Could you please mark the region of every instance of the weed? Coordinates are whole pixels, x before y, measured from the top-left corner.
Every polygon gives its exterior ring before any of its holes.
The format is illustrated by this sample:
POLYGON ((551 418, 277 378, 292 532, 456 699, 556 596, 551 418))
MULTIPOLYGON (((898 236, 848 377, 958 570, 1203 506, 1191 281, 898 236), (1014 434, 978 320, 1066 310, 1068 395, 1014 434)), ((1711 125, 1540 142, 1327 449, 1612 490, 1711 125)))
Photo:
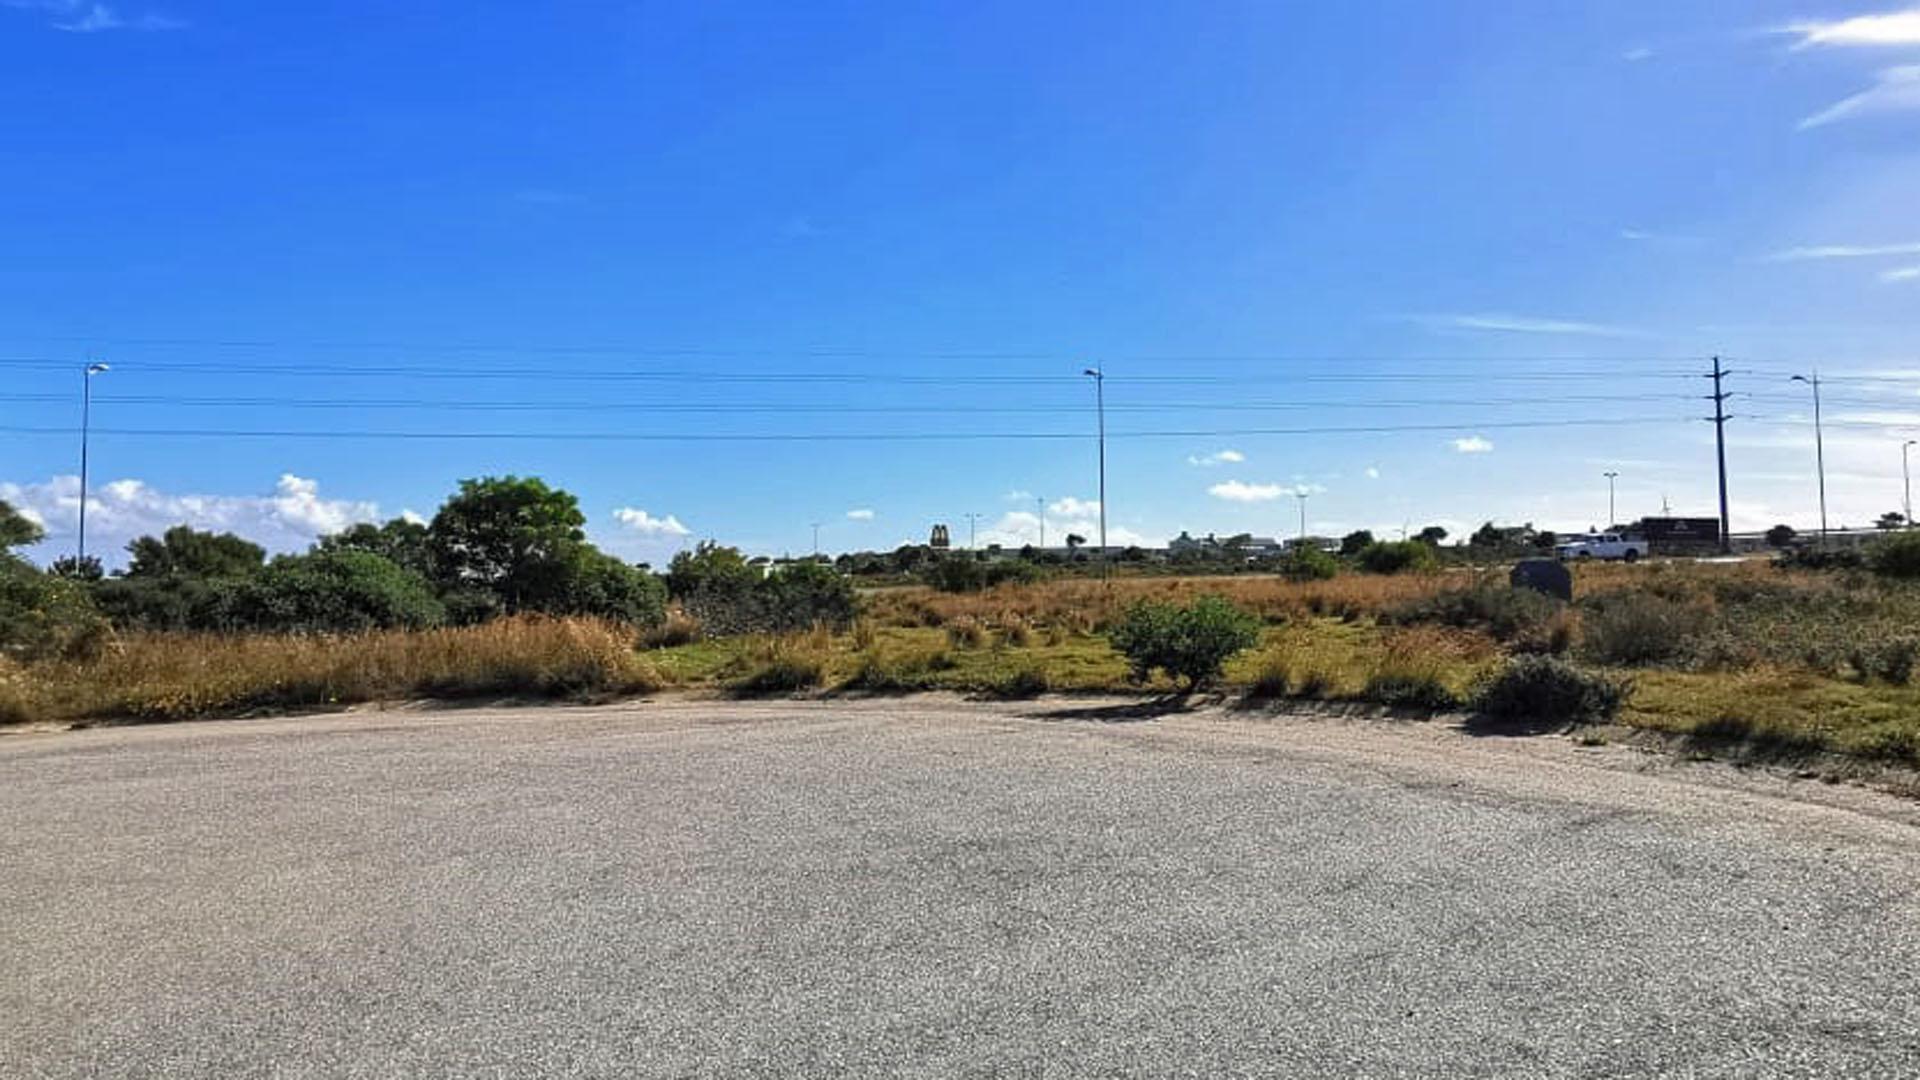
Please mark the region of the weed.
POLYGON ((1616 714, 1631 692, 1631 685, 1587 672, 1553 656, 1518 656, 1481 682, 1470 699, 1477 712, 1492 719, 1527 722, 1588 722, 1609 719, 1616 714))

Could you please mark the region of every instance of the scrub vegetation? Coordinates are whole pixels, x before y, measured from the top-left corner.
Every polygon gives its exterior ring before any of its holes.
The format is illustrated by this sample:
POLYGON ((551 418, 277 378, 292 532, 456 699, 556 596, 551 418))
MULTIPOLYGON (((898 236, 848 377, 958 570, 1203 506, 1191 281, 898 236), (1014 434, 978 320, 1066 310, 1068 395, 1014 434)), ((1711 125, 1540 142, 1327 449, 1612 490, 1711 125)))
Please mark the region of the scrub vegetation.
MULTIPOLYGON (((0 723, 162 720, 405 699, 519 695, 596 697, 677 687, 745 695, 910 693, 934 690, 1013 698, 1052 691, 1186 693, 1200 687, 1247 702, 1359 702, 1398 713, 1454 712, 1534 725, 1614 723, 1705 751, 1788 757, 1820 752, 1920 767, 1920 537, 1894 536, 1858 560, 1577 566, 1572 603, 1507 586, 1505 574, 1357 541, 1346 555, 1294 560, 1262 574, 1117 576, 1108 582, 1066 570, 921 567, 914 583, 856 591, 847 575, 807 560, 769 569, 715 544, 682 552, 662 574, 621 562, 584 541, 571 495, 507 477, 465 483, 432 522, 358 526, 301 554, 269 559, 243 539, 178 529, 134 542, 127 571, 109 578, 73 563, 42 572, 14 555, 0 556, 0 723)), ((15 548, 39 537, 34 524, 0 506, 0 540, 15 548)))

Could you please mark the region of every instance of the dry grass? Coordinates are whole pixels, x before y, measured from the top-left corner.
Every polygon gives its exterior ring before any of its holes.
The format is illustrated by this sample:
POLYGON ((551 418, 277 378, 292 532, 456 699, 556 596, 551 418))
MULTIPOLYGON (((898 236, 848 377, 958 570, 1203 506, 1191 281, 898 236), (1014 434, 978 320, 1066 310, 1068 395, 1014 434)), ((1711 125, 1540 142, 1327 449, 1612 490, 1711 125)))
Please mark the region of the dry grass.
POLYGON ((412 632, 388 631, 336 637, 153 635, 131 637, 95 660, 19 667, 0 680, 0 717, 19 722, 112 718, 155 721, 273 709, 319 707, 380 700, 510 695, 553 696, 644 692, 662 684, 653 667, 637 654, 631 628, 598 620, 525 617, 499 620, 481 626, 412 632))
POLYGON ((1002 586, 974 594, 950 594, 919 586, 878 591, 869 598, 869 615, 882 625, 894 627, 940 627, 965 620, 987 627, 1059 628, 1072 633, 1090 633, 1106 626, 1130 605, 1144 599, 1186 603, 1203 594, 1220 595, 1271 624, 1315 615, 1349 619, 1372 615, 1409 599, 1424 596, 1457 583, 1458 575, 1435 574, 1394 576, 1348 575, 1325 581, 1295 582, 1267 576, 1129 578, 1107 582, 1079 579, 1002 586))

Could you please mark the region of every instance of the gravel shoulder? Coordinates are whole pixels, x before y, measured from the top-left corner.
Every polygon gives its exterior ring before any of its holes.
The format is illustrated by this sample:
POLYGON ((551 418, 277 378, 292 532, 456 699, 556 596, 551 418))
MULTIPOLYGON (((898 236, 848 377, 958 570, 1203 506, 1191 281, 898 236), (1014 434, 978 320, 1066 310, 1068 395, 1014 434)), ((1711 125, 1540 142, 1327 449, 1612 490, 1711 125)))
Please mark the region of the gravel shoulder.
POLYGON ((986 704, 928 698, 773 702, 659 700, 590 707, 365 710, 330 716, 12 735, 0 740, 0 1064, 18 1076, 662 1076, 819 1075, 1910 1076, 1920 1042, 1920 804, 1873 791, 1555 738, 1469 737, 1443 726, 1205 710, 1159 715, 1121 698, 986 704))

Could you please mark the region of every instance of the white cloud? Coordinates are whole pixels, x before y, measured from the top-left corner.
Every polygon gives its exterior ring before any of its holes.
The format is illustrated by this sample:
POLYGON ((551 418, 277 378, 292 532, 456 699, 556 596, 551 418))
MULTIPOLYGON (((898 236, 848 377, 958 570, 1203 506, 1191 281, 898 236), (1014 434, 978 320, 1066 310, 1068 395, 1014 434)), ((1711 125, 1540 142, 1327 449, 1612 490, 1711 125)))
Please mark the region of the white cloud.
POLYGON ((1050 515, 1065 517, 1098 517, 1100 510, 1099 500, 1084 500, 1073 497, 1067 497, 1051 503, 1047 508, 1050 515))
POLYGON ((1638 62, 1647 60, 1655 56, 1655 51, 1649 47, 1641 46, 1628 49, 1621 53, 1621 59, 1630 62, 1638 62))
POLYGON ((1920 65, 1904 65, 1883 70, 1878 75, 1876 84, 1802 120, 1797 126, 1801 131, 1865 115, 1899 111, 1920 110, 1920 65))
MULTIPOLYGON (((322 498, 318 481, 285 473, 267 495, 178 494, 161 491, 138 479, 119 479, 95 487, 87 501, 89 552, 117 562, 116 554, 132 539, 184 524, 203 530, 234 532, 275 552, 302 550, 318 537, 360 522, 379 520, 378 504, 367 501, 322 498)), ((34 485, 0 481, 0 497, 35 516, 49 531, 45 552, 63 553, 72 546, 80 505, 78 477, 67 475, 34 485)))
POLYGON ((1800 36, 1793 48, 1800 49, 1818 46, 1861 47, 1920 45, 1920 7, 1905 10, 1833 20, 1810 20, 1785 26, 1781 32, 1800 36))
POLYGON ((1871 245, 1851 245, 1847 244, 1804 246, 1786 249, 1771 256, 1774 261, 1791 261, 1899 256, 1920 254, 1920 242, 1871 245))
POLYGON ((1364 475, 1369 479, 1379 479, 1381 475, 1380 469, 1375 466, 1369 466, 1364 471, 1364 475))
POLYGON ((1836 244, 1793 247, 1776 252, 1768 257, 1773 261, 1796 261, 1920 255, 1920 241, 1882 244, 1836 244))
POLYGON ((42 12, 50 16, 53 29, 74 33, 92 33, 121 30, 150 32, 183 29, 186 25, 183 21, 164 15, 150 12, 130 17, 124 16, 114 7, 89 0, 0 0, 6 6, 18 9, 42 12))
POLYGON ((1630 337, 1643 336, 1641 332, 1628 328, 1590 322, 1552 318, 1544 318, 1503 313, 1466 313, 1425 317, 1419 320, 1435 328, 1533 335, 1566 335, 1612 337, 1630 337))
POLYGON ((623 507, 613 511, 613 517, 629 530, 644 536, 664 536, 683 537, 689 535, 691 531, 674 516, 656 517, 644 509, 623 507))
MULTIPOLYGON (((1040 544, 1041 520, 1036 513, 1029 511, 1013 511, 1005 514, 991 526, 982 525, 976 541, 983 547, 994 544, 1009 548, 1040 544)), ((1098 545, 1099 524, 1096 516, 1063 516, 1050 512, 1044 524, 1046 546, 1053 548, 1064 547, 1067 535, 1078 535, 1086 539, 1089 545, 1098 545)), ((1110 523, 1108 531, 1109 547, 1155 546, 1155 542, 1138 532, 1120 525, 1110 523)), ((1083 509, 1090 503, 1076 502, 1076 508, 1083 509)))
POLYGON ((1293 493, 1294 489, 1277 484, 1252 484, 1237 480, 1232 480, 1212 485, 1207 489, 1209 494, 1216 498, 1234 502, 1250 503, 1271 501, 1293 493))
POLYGON ((1026 502, 1031 501, 1035 498, 1034 494, 1023 489, 1015 489, 1007 492, 1003 497, 1006 500, 1012 502, 1026 502))
POLYGON ((1888 270, 1881 273, 1878 278, 1883 282, 1893 283, 1920 280, 1920 266, 1907 266, 1888 270))
POLYGON ((1450 442, 1453 448, 1457 453, 1468 454, 1490 453, 1494 448, 1494 443, 1482 436, 1474 435, 1454 439, 1450 442))
POLYGON ((849 520, 868 522, 875 520, 876 512, 868 507, 848 510, 845 515, 849 520))
POLYGON ((424 525, 429 523, 429 519, 418 512, 410 508, 404 508, 399 515, 402 520, 411 524, 420 525, 424 525))
POLYGON ((1190 465, 1202 467, 1212 467, 1224 464, 1234 464, 1243 463, 1246 459, 1245 455, 1240 451, 1232 449, 1225 449, 1206 455, 1191 455, 1186 459, 1190 465))

